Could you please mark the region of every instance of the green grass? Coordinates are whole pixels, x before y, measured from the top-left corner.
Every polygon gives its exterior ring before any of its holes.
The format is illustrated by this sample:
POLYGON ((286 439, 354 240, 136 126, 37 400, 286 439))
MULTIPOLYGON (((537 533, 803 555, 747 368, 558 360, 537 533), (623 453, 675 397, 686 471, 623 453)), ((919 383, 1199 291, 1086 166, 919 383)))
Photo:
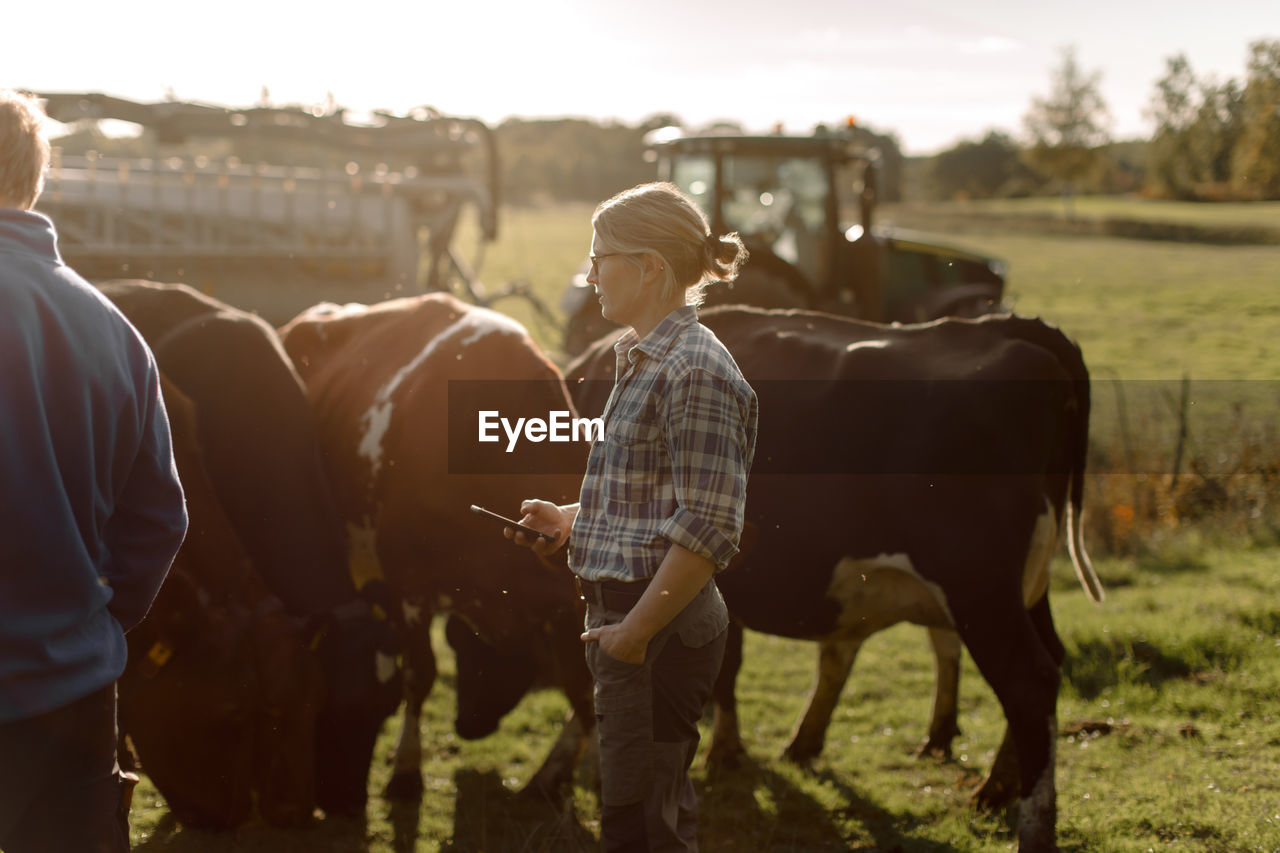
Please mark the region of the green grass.
MULTIPOLYGON (((1184 223, 1206 226, 1235 226, 1280 228, 1280 202, 1216 203, 1193 203, 1126 196, 1077 196, 1072 202, 1075 215, 1082 218, 1116 218, 1148 220, 1167 223, 1184 223)), ((1059 196, 1034 198, 978 200, 936 203, 927 206, 933 210, 962 215, 970 213, 1012 215, 1064 215, 1064 202, 1059 196)))
MULTIPOLYGON (((1176 379, 1187 373, 1194 379, 1280 379, 1280 246, 1215 246, 1058 235, 981 235, 966 235, 962 242, 1003 259, 1008 266, 1007 299, 1015 311, 1050 319, 1080 343, 1092 372, 1098 375, 1130 379, 1176 379)), ((945 234, 938 238, 957 242, 945 234)))
MULTIPOLYGON (((1173 557, 1099 561, 1099 572, 1111 584, 1109 600, 1099 607, 1086 600, 1066 562, 1056 564, 1052 593, 1055 621, 1069 653, 1058 710, 1058 839, 1063 851, 1266 851, 1280 850, 1280 615, 1280 548, 1208 550, 1173 557)), ((707 851, 1002 851, 1011 849, 1010 814, 986 815, 971 811, 965 798, 991 762, 1004 722, 992 693, 966 656, 961 684, 959 737, 953 762, 914 759, 910 754, 924 734, 932 688, 932 662, 923 630, 902 624, 872 638, 865 646, 830 728, 825 751, 810 770, 777 759, 801 710, 816 665, 812 644, 749 633, 739 695, 748 759, 736 772, 709 775, 701 759, 694 764, 702 811, 700 843, 707 851)), ((423 717, 425 794, 420 804, 393 805, 381 798, 391 731, 379 743, 366 822, 326 819, 304 830, 285 832, 255 822, 230 835, 186 830, 165 817, 161 799, 144 781, 133 814, 135 850, 193 853, 231 849, 250 851, 568 851, 594 849, 600 826, 590 766, 581 767, 572 807, 559 811, 513 793, 536 768, 567 705, 551 692, 528 697, 491 738, 470 744, 451 733, 453 661, 440 642, 442 676, 423 717)))

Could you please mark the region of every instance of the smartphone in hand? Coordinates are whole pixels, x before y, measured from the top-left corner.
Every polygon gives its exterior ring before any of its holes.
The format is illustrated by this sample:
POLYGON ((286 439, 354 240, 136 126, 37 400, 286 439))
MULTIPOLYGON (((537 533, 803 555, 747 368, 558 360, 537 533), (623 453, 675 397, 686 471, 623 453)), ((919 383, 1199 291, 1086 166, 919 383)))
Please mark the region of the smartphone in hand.
POLYGON ((543 532, 521 524, 516 521, 476 505, 471 505, 471 511, 483 516, 502 523, 528 536, 541 538, 553 543, 556 541, 555 537, 543 532))

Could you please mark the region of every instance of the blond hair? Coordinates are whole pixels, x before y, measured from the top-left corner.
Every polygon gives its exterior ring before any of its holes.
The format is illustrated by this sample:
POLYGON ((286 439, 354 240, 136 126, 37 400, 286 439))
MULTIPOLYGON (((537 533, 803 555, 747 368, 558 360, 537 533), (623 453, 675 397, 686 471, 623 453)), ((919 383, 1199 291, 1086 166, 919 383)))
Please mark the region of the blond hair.
POLYGON ((44 132, 44 114, 35 98, 9 89, 0 89, 0 206, 13 206, 25 210, 33 207, 43 187, 44 176, 50 155, 50 148, 44 132))
POLYGON ((677 290, 683 290, 686 304, 700 305, 708 284, 717 281, 732 281, 748 254, 738 234, 712 235, 705 216, 693 201, 675 185, 667 182, 642 184, 617 194, 599 205, 591 220, 597 237, 607 251, 623 254, 650 254, 660 259, 663 276, 661 299, 665 302, 673 298, 677 290))

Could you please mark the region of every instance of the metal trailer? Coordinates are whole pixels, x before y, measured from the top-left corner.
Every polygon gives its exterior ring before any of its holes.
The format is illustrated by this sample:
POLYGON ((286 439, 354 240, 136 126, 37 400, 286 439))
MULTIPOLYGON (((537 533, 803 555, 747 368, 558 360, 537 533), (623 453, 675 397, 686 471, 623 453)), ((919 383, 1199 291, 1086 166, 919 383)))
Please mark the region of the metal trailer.
POLYGON ((70 123, 114 119, 142 125, 144 155, 106 156, 93 150, 74 155, 56 149, 37 208, 56 221, 64 259, 89 279, 138 278, 183 282, 277 322, 318 301, 368 301, 424 290, 454 290, 478 303, 492 301, 477 278, 483 245, 497 237, 498 159, 491 130, 477 119, 444 116, 424 108, 407 117, 376 113, 374 124, 350 124, 342 111, 319 115, 301 108, 234 108, 183 102, 143 104, 99 94, 41 93, 51 119, 70 123), (469 216, 474 257, 464 258, 456 247, 459 223, 469 216))

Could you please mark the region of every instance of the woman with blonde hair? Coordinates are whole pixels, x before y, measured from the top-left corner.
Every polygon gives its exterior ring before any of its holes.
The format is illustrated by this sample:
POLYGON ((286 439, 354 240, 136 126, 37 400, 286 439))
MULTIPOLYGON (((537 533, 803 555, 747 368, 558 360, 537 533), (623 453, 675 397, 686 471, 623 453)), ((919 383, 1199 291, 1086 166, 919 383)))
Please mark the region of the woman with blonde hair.
POLYGON ((508 527, 505 534, 545 555, 569 543, 571 567, 588 607, 583 638, 593 678, 600 739, 603 838, 606 851, 696 851, 696 799, 688 773, 698 742, 697 722, 710 695, 724 652, 728 613, 713 578, 736 554, 743 524, 746 484, 756 442, 757 398, 720 340, 698 321, 696 308, 708 283, 732 280, 747 254, 737 234, 713 235, 701 210, 672 183, 639 185, 604 202, 595 210, 588 282, 596 288, 604 317, 629 327, 615 345, 617 379, 604 413, 604 438, 593 443, 578 503, 560 506, 540 499, 523 502, 521 523, 552 535, 555 542, 532 541, 508 527))

